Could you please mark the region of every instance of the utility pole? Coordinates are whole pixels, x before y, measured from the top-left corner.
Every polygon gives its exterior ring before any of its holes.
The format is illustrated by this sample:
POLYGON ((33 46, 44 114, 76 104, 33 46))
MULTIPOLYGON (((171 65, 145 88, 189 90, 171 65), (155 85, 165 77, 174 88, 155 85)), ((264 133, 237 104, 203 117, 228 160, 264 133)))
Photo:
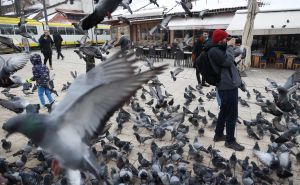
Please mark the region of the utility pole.
POLYGON ((46 28, 44 28, 44 30, 48 30, 49 26, 48 25, 48 19, 46 5, 45 0, 41 0, 43 1, 43 7, 45 22, 46 28))

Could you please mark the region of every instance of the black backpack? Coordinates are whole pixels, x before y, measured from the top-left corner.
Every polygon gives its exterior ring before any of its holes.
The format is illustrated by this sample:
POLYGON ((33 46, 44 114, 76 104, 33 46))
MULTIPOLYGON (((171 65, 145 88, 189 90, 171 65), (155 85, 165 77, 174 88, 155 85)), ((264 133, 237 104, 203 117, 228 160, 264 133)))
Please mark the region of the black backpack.
POLYGON ((217 84, 220 80, 220 74, 215 71, 212 66, 208 56, 208 50, 210 49, 204 49, 200 54, 196 60, 196 64, 195 64, 197 69, 198 69, 200 73, 207 83, 211 85, 216 86, 217 84))

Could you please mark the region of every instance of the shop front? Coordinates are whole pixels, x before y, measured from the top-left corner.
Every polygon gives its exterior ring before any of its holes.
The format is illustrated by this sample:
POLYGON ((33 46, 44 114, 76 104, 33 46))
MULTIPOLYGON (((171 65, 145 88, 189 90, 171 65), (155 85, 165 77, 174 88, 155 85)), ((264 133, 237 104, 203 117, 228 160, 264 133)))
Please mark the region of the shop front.
MULTIPOLYGON (((289 69, 295 69, 300 67, 300 62, 299 58, 300 50, 300 22, 298 21, 300 18, 300 10, 294 9, 296 10, 278 10, 260 11, 257 15, 255 19, 254 26, 254 38, 252 46, 252 67, 261 67, 259 68, 271 67, 289 69)), ((247 11, 238 11, 237 12, 229 26, 226 31, 233 35, 241 36, 243 32, 243 28, 245 24, 247 17, 247 11)))

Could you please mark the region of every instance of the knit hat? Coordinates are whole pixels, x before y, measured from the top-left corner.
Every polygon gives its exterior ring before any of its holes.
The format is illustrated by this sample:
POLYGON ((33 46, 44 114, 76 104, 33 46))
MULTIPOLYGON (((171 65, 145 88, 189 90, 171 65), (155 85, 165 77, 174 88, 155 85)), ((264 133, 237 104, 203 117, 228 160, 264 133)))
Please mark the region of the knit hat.
POLYGON ((215 45, 216 44, 220 41, 221 41, 226 38, 228 37, 228 33, 222 30, 218 29, 217 29, 215 30, 214 31, 212 37, 212 41, 215 45))

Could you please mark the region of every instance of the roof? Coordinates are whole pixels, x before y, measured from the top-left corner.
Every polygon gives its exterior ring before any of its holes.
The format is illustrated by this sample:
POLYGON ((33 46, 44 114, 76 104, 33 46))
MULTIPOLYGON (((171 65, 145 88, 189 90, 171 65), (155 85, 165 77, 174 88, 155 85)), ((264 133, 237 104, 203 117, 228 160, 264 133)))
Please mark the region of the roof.
MULTIPOLYGON (((293 10, 283 11, 279 10, 275 11, 265 10, 260 11, 256 16, 254 23, 254 35, 265 35, 288 34, 299 34, 300 32, 300 21, 299 23, 300 15, 300 9, 295 9, 293 10)), ((226 31, 233 35, 242 35, 245 23, 246 23, 247 17, 247 12, 245 11, 238 11, 235 15, 226 31)))
MULTIPOLYGON (((198 0, 194 2, 192 2, 193 6, 193 7, 191 10, 191 12, 199 12, 206 9, 210 10, 227 9, 234 8, 247 7, 247 1, 243 0, 198 0)), ((168 14, 181 13, 185 12, 184 11, 181 5, 176 5, 176 3, 173 3, 173 5, 169 7, 168 14), (172 7, 175 6, 174 8, 172 7)))
POLYGON ((67 14, 79 14, 88 15, 85 13, 81 10, 76 10, 62 9, 56 8, 55 10, 59 12, 61 12, 67 14))
POLYGON ((168 26, 170 30, 184 30, 203 29, 226 29, 230 23, 233 17, 233 15, 213 15, 215 16, 205 17, 203 18, 205 19, 198 18, 200 17, 177 18, 171 18, 173 19, 169 22, 168 26))
MULTIPOLYGON (((48 20, 50 23, 51 19, 52 19, 59 13, 53 13, 55 14, 48 15, 48 20)), ((45 22, 45 18, 43 18, 38 21, 40 22, 45 22)))
POLYGON ((14 0, 1 0, 1 6, 5 6, 12 5, 14 2, 14 0))

